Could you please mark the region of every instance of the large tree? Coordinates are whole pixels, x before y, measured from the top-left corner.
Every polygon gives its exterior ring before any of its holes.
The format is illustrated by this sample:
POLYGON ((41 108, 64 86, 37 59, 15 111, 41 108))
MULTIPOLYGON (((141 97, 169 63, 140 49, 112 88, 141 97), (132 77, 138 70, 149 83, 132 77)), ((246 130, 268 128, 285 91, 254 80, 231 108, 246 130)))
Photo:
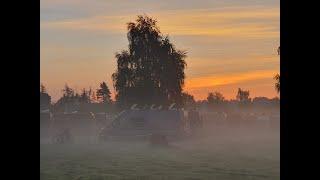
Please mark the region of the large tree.
POLYGON ((128 23, 128 33, 127 35, 129 43, 128 50, 126 50, 116 54, 117 64, 116 72, 112 76, 113 81, 116 92, 116 101, 122 105, 131 105, 132 103, 145 104, 155 104, 153 103, 166 104, 173 103, 182 104, 182 90, 184 83, 185 75, 184 71, 186 66, 185 58, 187 53, 176 49, 167 36, 162 35, 157 25, 155 20, 147 16, 138 16, 135 22, 128 23))

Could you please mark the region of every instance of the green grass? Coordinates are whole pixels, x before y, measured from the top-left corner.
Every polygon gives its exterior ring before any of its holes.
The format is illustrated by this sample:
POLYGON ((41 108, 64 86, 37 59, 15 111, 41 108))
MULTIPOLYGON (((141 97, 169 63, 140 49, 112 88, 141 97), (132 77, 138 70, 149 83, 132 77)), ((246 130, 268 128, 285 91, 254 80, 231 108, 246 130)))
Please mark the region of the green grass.
POLYGON ((145 142, 111 142, 103 144, 84 144, 62 145, 40 144, 40 176, 42 180, 82 180, 141 179, 191 179, 242 180, 252 179, 256 180, 263 179, 270 179, 274 180, 279 179, 280 159, 280 151, 279 134, 274 135, 259 135, 259 137, 253 135, 241 136, 235 135, 209 137, 198 140, 186 141, 172 144, 172 147, 166 148, 155 148, 151 147, 145 142))

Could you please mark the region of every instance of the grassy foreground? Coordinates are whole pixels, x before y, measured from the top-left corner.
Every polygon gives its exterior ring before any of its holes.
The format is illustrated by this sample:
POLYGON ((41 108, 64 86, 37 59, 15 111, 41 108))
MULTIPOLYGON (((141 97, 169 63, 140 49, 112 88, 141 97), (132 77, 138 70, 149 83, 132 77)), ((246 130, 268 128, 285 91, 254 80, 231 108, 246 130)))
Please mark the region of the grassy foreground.
POLYGON ((41 180, 92 180, 135 179, 139 180, 154 179, 211 179, 224 180, 269 179, 275 180, 280 179, 280 145, 278 133, 271 135, 235 135, 208 137, 204 137, 199 140, 186 141, 177 143, 172 143, 172 147, 166 148, 155 148, 151 147, 145 142, 111 142, 103 144, 84 144, 62 145, 40 144, 40 174, 41 180))

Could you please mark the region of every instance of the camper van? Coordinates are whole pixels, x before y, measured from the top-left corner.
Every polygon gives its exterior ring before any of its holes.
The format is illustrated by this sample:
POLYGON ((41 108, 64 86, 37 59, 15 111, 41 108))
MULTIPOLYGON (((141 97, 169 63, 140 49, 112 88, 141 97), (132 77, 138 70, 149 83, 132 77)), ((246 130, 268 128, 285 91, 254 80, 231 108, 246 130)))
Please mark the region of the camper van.
POLYGON ((181 137, 187 135, 190 131, 190 124, 187 115, 189 114, 185 111, 181 110, 131 110, 122 111, 118 116, 117 115, 109 125, 101 129, 99 135, 99 139, 104 141, 104 140, 123 137, 129 138, 135 138, 139 139, 144 137, 147 138, 154 134, 163 134, 169 138, 174 137, 181 137))

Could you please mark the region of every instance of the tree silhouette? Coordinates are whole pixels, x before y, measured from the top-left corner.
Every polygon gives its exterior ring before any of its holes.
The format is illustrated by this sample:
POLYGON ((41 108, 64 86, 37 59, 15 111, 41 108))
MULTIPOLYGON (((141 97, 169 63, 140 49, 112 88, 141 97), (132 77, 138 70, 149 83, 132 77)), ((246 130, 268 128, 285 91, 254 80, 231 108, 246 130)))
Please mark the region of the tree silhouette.
POLYGON ((80 102, 83 103, 90 103, 90 98, 89 91, 88 91, 84 88, 81 93, 80 96, 80 102))
POLYGON ((195 99, 194 98, 191 94, 184 92, 182 94, 182 105, 186 107, 194 107, 196 103, 195 99))
POLYGON ((147 16, 138 16, 135 22, 128 23, 128 33, 129 49, 116 54, 117 64, 116 72, 112 76, 113 81, 116 92, 116 100, 121 105, 129 105, 133 103, 144 104, 152 104, 155 102, 164 104, 168 104, 174 102, 181 105, 182 103, 182 88, 184 84, 185 75, 184 70, 186 66, 185 58, 187 53, 176 49, 167 36, 163 38, 155 20, 147 16))
POLYGON ((103 82, 100 84, 100 88, 98 89, 97 90, 96 95, 98 100, 99 100, 104 103, 110 103, 111 101, 111 93, 108 87, 105 82, 103 82))
POLYGON ((47 92, 45 86, 42 84, 40 84, 40 109, 48 109, 50 107, 51 103, 51 97, 47 92))
POLYGON ((97 102, 97 99, 96 92, 90 88, 89 93, 90 97, 90 101, 93 102, 97 102))
POLYGON ((80 96, 76 94, 75 94, 74 90, 71 88, 66 84, 65 84, 64 88, 62 90, 63 94, 61 98, 55 103, 55 109, 65 110, 67 106, 68 107, 73 106, 75 104, 75 100, 77 96, 80 96))
MULTIPOLYGON (((276 81, 275 86, 275 88, 279 94, 280 92, 280 74, 276 74, 274 77, 274 78, 276 81)), ((277 51, 279 56, 280 56, 280 46, 279 46, 277 51)))
POLYGON ((215 105, 222 104, 225 100, 224 96, 219 92, 215 91, 217 92, 212 92, 208 93, 207 102, 208 100, 209 105, 215 105))
POLYGON ((40 86, 40 93, 47 93, 46 90, 45 86, 41 83, 40 86))
POLYGON ((247 89, 247 91, 245 90, 240 89, 242 88, 238 88, 238 90, 236 98, 241 104, 244 104, 252 101, 251 100, 250 97, 249 99, 250 93, 247 89))
POLYGON ((66 83, 65 86, 63 90, 62 89, 63 95, 63 96, 70 99, 74 97, 75 93, 73 89, 68 86, 66 83))
POLYGON ((274 79, 276 80, 275 87, 275 88, 279 94, 280 92, 280 75, 278 74, 276 75, 275 75, 274 79))

